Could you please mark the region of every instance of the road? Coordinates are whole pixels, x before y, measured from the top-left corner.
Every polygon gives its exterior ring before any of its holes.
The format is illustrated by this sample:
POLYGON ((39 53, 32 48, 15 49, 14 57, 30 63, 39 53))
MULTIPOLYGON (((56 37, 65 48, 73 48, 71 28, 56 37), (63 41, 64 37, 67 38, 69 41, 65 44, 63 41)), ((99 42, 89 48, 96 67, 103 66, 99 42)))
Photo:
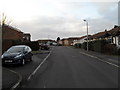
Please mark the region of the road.
POLYGON ((24 87, 27 88, 118 88, 118 68, 114 66, 108 64, 100 61, 94 58, 84 55, 80 53, 79 52, 79 51, 72 48, 60 46, 55 46, 51 54, 43 65, 43 67, 46 67, 45 71, 41 74, 39 69, 37 75, 24 87))

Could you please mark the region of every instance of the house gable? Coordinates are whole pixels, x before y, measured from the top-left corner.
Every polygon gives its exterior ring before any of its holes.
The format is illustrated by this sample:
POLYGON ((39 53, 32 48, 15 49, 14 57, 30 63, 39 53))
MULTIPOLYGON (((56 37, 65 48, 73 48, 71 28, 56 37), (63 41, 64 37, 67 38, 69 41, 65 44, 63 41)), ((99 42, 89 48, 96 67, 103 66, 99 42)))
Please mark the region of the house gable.
POLYGON ((15 40, 21 40, 22 42, 23 39, 24 34, 23 36, 23 32, 20 31, 15 28, 12 27, 8 25, 3 25, 2 28, 2 39, 6 39, 15 40))

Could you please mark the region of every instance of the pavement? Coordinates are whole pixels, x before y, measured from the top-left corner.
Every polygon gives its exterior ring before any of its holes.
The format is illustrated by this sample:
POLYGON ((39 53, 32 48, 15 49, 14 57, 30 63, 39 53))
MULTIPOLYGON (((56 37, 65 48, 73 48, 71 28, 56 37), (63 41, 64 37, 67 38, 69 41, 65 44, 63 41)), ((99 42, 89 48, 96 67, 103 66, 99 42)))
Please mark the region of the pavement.
POLYGON ((9 69, 5 68, 2 67, 2 89, 6 88, 10 88, 15 85, 18 81, 19 80, 19 76, 13 72, 12 73, 9 69))
MULTIPOLYGON (((87 51, 83 49, 78 49, 77 47, 76 51, 77 49, 80 53, 91 57, 100 59, 106 61, 104 62, 109 62, 118 66, 119 68, 120 64, 120 56, 116 55, 109 55, 105 54, 92 51, 87 51)), ((73 49, 75 49, 74 47, 73 49)))

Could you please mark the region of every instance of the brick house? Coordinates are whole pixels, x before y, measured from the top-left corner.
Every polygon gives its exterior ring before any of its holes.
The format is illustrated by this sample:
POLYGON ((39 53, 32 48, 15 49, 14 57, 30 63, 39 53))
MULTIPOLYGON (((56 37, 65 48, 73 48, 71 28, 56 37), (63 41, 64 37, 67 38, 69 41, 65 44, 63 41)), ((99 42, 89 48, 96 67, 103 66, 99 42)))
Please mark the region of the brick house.
POLYGON ((64 38, 60 41, 62 41, 62 45, 67 46, 69 46, 69 43, 67 38, 64 38))
POLYGON ((30 41, 30 34, 26 34, 21 31, 20 30, 9 25, 3 24, 2 27, 2 52, 4 52, 5 51, 13 45, 13 42, 22 42, 27 41, 24 39, 28 37, 29 37, 28 40, 30 41), (24 37, 25 37, 25 38, 24 38, 24 37))
POLYGON ((18 40, 23 41, 23 36, 24 36, 23 32, 22 32, 19 30, 8 25, 4 24, 2 27, 2 39, 5 40, 18 40))

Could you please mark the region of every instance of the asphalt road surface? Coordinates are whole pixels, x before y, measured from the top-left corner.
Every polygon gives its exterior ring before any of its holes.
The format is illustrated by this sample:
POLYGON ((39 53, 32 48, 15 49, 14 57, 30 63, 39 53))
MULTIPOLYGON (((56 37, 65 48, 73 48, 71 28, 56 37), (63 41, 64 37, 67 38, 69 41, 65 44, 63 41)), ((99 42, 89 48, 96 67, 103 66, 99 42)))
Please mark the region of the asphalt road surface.
POLYGON ((24 87, 26 88, 118 88, 118 67, 113 66, 100 61, 94 58, 90 57, 87 56, 80 53, 78 52, 80 51, 71 48, 60 46, 55 46, 51 54, 41 68, 45 67, 44 68, 44 72, 40 73, 40 69, 34 78, 24 87))

